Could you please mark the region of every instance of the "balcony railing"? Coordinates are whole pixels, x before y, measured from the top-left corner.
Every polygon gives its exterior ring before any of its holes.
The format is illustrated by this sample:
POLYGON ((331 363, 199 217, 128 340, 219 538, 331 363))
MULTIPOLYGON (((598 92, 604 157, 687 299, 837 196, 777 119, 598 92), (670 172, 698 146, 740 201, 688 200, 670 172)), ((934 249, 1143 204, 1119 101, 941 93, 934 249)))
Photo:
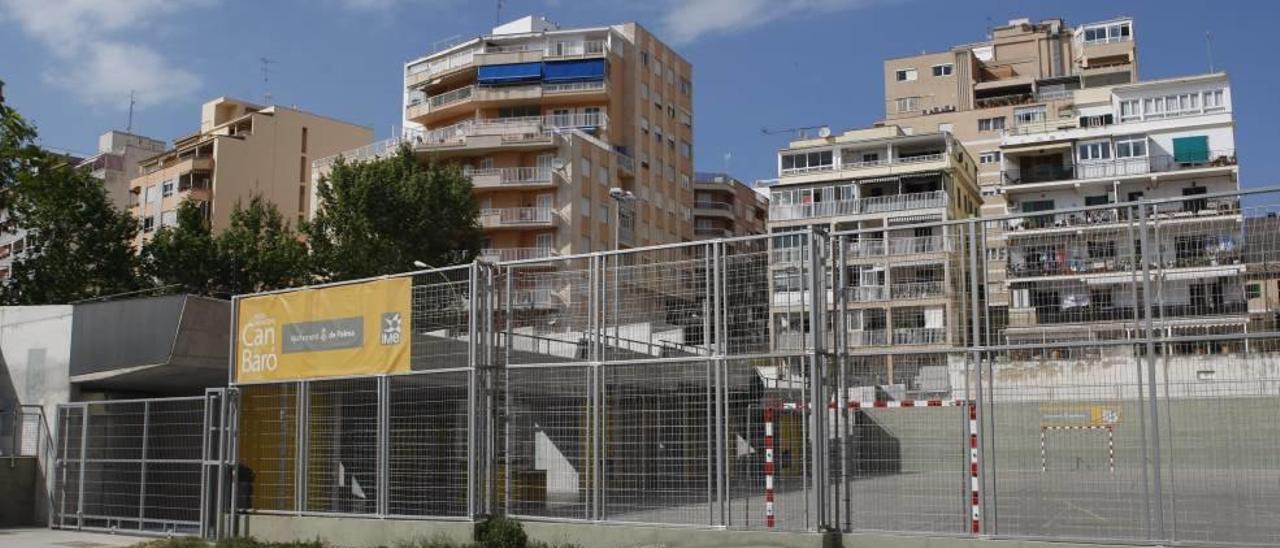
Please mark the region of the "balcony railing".
POLYGON ((431 109, 436 109, 468 100, 472 97, 475 91, 475 86, 470 85, 433 96, 427 97, 427 103, 431 109))
POLYGON ((470 169, 465 171, 472 179, 474 186, 507 185, 543 184, 551 182, 551 174, 552 170, 548 167, 509 167, 503 168, 470 169))
POLYGON ((893 331, 893 344, 911 345, 912 344, 938 344, 946 342, 946 328, 926 328, 895 328, 893 331))
POLYGON ((576 44, 571 44, 555 45, 548 47, 545 53, 545 57, 556 58, 585 57, 604 55, 606 49, 606 44, 605 40, 591 40, 576 44))
POLYGON ((722 210, 732 212, 733 208, 733 205, 729 203, 713 201, 695 201, 695 209, 711 209, 722 210))
POLYGON ((801 175, 810 173, 832 171, 853 171, 899 165, 909 165, 942 161, 947 157, 944 153, 931 153, 864 161, 843 162, 796 168, 781 169, 781 176, 801 175))
POLYGON ((780 204, 770 205, 770 220, 792 220, 842 216, 945 207, 947 203, 947 195, 945 191, 939 190, 919 193, 902 194, 825 202, 817 202, 805 204, 780 204))
MULTIPOLYGON (((1083 323, 1132 321, 1145 319, 1145 307, 1140 305, 1136 307, 1131 306, 1097 305, 1092 304, 1084 306, 1070 308, 1052 307, 1044 307, 1009 310, 1010 327, 1030 327, 1038 325, 1057 325, 1083 323)), ((1242 300, 1232 301, 1207 299, 1203 302, 1181 305, 1152 305, 1152 316, 1157 319, 1192 318, 1199 316, 1217 316, 1243 314, 1248 312, 1247 302, 1242 300)))
POLYGON ((521 247, 517 248, 489 248, 481 250, 480 256, 486 260, 502 262, 507 261, 539 259, 556 257, 560 254, 555 248, 547 247, 521 247))
POLYGON ((482 226, 491 227, 529 225, 551 225, 556 217, 554 208, 545 207, 519 207, 517 208, 493 208, 481 210, 480 214, 482 226))
POLYGON ((1025 184, 1057 181, 1122 177, 1209 167, 1232 166, 1238 164, 1234 149, 1211 150, 1201 158, 1177 158, 1171 155, 1154 155, 1146 157, 1117 159, 1097 162, 1083 162, 1075 164, 1044 164, 1025 169, 1015 166, 1005 168, 1002 173, 1006 182, 1010 184, 1025 184))
POLYGON ((946 295, 946 284, 942 281, 923 281, 921 282, 915 282, 895 283, 890 286, 890 294, 892 299, 924 299, 940 297, 946 295))
POLYGON ((695 236, 705 238, 728 238, 733 236, 733 232, 731 229, 715 227, 695 227, 694 232, 695 236))
POLYGON ((864 346, 879 346, 887 344, 886 330, 880 329, 874 329, 872 330, 853 330, 848 332, 846 339, 847 345, 851 347, 864 346))
POLYGON ((846 293, 848 299, 853 302, 865 302, 882 301, 887 300, 889 294, 887 286, 852 286, 847 288, 846 293))
POLYGON ((944 237, 940 236, 924 236, 922 237, 906 237, 885 239, 866 239, 851 241, 848 246, 848 253, 854 257, 876 257, 888 255, 904 255, 940 252, 949 250, 944 237))
POLYGON ((576 93, 596 91, 601 91, 605 89, 606 85, 604 80, 598 81, 573 82, 565 83, 544 83, 542 87, 544 93, 548 94, 567 93, 576 93))
POLYGON ((475 49, 467 49, 433 61, 425 61, 409 67, 408 71, 409 75, 410 85, 424 81, 433 76, 471 65, 474 60, 475 49))
MULTIPOLYGON (((1091 257, 1081 253, 1073 256, 1073 252, 1060 248, 1054 255, 1069 257, 1064 259, 1017 261, 1009 261, 1008 273, 1011 278, 1025 278, 1104 273, 1132 273, 1141 268, 1142 261, 1126 254, 1122 256, 1115 255, 1091 257)), ((1233 249, 1215 250, 1197 249, 1166 257, 1155 257, 1150 267, 1154 269, 1167 268, 1194 268, 1222 266, 1239 264, 1241 258, 1240 251, 1233 249)))
MULTIPOLYGON (((1132 220, 1137 214, 1128 206, 1119 206, 1114 209, 1105 209, 1068 213, 1048 213, 1040 216, 1028 211, 1029 216, 1006 220, 1006 230, 1014 232, 1032 230, 1071 228, 1108 225, 1132 220)), ((1240 198, 1234 197, 1197 198, 1190 197, 1183 200, 1152 205, 1152 217, 1156 219, 1171 219, 1189 217, 1209 217, 1240 214, 1240 198)))

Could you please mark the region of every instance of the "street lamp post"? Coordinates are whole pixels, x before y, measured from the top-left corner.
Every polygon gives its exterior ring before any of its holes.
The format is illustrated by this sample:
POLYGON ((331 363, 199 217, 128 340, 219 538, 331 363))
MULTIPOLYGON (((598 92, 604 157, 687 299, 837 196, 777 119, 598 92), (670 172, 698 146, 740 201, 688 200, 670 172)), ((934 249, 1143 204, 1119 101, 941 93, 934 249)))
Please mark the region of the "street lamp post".
POLYGON ((636 197, 632 192, 618 187, 612 187, 609 192, 610 197, 614 200, 615 204, 614 213, 614 244, 613 249, 616 250, 620 249, 620 231, 621 209, 623 203, 626 202, 634 201, 636 197))

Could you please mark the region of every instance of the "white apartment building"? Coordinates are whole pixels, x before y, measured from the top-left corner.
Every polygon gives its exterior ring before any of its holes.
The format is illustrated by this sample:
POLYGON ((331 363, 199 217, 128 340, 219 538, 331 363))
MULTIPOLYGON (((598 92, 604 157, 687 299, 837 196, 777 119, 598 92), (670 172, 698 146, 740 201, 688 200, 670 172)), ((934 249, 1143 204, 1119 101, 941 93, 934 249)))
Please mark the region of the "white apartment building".
MULTIPOLYGON (((1238 198, 1203 197, 1239 189, 1230 85, 1226 74, 1216 73, 1073 91, 1069 108, 1016 119, 1003 133, 999 150, 982 153, 1001 164, 999 195, 987 200, 1014 214, 1150 200, 1177 199, 1157 206, 1148 222, 1149 268, 1156 283, 1152 287, 1153 314, 1168 336, 1239 332, 1248 322, 1240 254, 1243 222, 1238 198)), ((1125 338, 1137 328, 1141 284, 1134 284, 1135 273, 1144 270, 1141 238, 1127 208, 1026 216, 1007 222, 990 242, 990 257, 988 279, 1002 283, 988 298, 996 317, 1007 316, 1006 341, 1013 343, 1125 338)))

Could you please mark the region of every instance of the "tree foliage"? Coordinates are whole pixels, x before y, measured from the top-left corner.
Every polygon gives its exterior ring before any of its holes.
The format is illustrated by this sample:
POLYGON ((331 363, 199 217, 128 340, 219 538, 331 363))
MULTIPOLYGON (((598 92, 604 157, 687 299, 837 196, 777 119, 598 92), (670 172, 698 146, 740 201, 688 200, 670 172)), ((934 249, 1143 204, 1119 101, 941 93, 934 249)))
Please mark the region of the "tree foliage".
POLYGON ((309 281, 307 251, 306 247, 275 206, 260 196, 253 196, 246 207, 238 202, 231 214, 228 227, 215 237, 204 214, 194 202, 184 201, 178 209, 176 225, 162 228, 144 248, 144 272, 159 286, 178 286, 183 292, 226 298, 235 295, 302 285, 309 281))
POLYGON ((308 238, 317 275, 325 280, 345 280, 401 272, 411 269, 415 260, 438 266, 471 261, 478 252, 483 239, 470 180, 456 165, 434 163, 422 168, 408 147, 403 147, 392 156, 372 161, 349 163, 339 159, 317 186, 318 214, 304 229, 308 238))
POLYGON ((99 181, 57 155, 40 153, 16 173, 13 182, 6 190, 11 223, 4 229, 9 231, 26 230, 26 252, 14 261, 10 275, 0 292, 4 302, 12 304, 40 304, 63 303, 131 291, 140 287, 136 274, 137 258, 132 242, 137 232, 137 223, 129 214, 114 209, 99 181))

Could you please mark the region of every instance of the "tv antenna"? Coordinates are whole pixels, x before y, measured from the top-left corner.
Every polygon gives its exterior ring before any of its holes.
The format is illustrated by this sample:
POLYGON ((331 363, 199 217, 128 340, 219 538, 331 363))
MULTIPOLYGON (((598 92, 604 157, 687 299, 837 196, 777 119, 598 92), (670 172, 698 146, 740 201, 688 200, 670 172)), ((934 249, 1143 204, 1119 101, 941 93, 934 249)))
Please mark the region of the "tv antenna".
POLYGON ((496 0, 495 21, 495 26, 501 25, 501 15, 503 7, 503 0, 496 0))
POLYGON ((274 60, 264 57, 260 57, 259 61, 261 65, 261 70, 263 79, 264 91, 264 99, 266 104, 271 105, 273 97, 270 91, 269 81, 270 65, 278 62, 274 60))
POLYGON ((1205 36, 1207 53, 1208 57, 1209 72, 1211 73, 1215 72, 1213 52, 1212 45, 1212 35, 1210 31, 1206 31, 1205 36))
POLYGON ((127 120, 126 133, 132 133, 132 125, 134 113, 134 108, 136 103, 135 96, 135 90, 130 91, 129 103, 128 116, 127 120))
POLYGON ((807 126, 801 127, 772 130, 766 127, 761 128, 762 134, 770 136, 784 134, 790 134, 797 139, 808 139, 811 131, 816 133, 817 137, 824 138, 831 136, 831 129, 827 126, 807 126))

